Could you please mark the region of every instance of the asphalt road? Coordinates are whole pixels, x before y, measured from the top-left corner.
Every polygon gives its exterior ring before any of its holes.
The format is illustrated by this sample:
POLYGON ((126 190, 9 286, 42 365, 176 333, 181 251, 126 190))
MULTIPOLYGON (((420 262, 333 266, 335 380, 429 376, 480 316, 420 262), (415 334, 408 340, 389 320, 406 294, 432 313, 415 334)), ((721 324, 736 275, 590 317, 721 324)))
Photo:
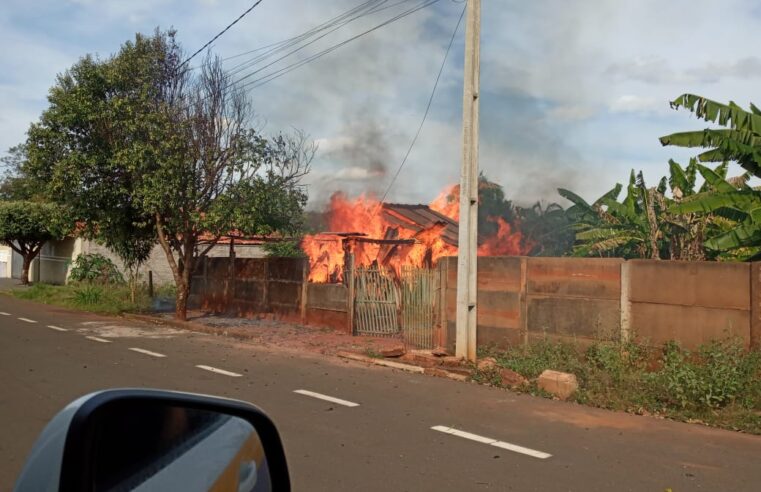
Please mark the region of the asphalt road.
POLYGON ((70 400, 94 390, 115 387, 150 387, 207 393, 250 401, 264 409, 277 423, 285 443, 295 490, 585 490, 704 490, 761 491, 761 438, 698 426, 610 412, 507 392, 502 390, 318 356, 267 350, 225 338, 155 327, 24 302, 0 295, 0 490, 10 490, 32 444, 48 420, 70 400), (358 404, 350 407, 313 397, 308 391, 358 404), (451 428, 486 438, 480 441, 447 433, 451 428), (213 372, 198 365, 219 369, 232 374, 213 372))

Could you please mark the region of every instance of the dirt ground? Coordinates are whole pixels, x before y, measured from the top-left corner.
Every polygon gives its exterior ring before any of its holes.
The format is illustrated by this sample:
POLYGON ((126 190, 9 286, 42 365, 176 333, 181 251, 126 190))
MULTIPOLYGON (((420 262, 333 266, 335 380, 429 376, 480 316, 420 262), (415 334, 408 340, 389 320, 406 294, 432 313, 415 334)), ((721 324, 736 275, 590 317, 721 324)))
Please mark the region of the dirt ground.
MULTIPOLYGON (((330 328, 309 326, 266 317, 248 319, 214 314, 194 310, 188 312, 188 322, 195 326, 187 328, 243 339, 261 346, 301 352, 307 351, 328 355, 334 355, 340 351, 349 351, 368 354, 376 353, 384 349, 397 347, 403 343, 400 338, 383 338, 349 335, 330 328)), ((174 313, 166 313, 158 316, 164 321, 172 322, 174 313)))

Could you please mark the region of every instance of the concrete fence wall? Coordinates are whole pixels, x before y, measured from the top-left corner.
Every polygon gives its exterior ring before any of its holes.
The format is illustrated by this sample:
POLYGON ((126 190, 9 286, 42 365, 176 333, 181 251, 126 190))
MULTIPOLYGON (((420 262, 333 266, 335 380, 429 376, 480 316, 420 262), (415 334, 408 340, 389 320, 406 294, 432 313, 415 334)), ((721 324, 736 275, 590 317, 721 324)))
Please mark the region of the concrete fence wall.
MULTIPOLYGON (((478 262, 478 344, 504 346, 544 338, 590 343, 595 340, 635 339, 655 346, 672 339, 691 349, 709 341, 730 336, 741 338, 747 346, 761 343, 761 268, 760 264, 606 259, 515 257, 483 257, 478 262)), ((440 263, 445 281, 442 312, 442 328, 448 349, 454 349, 455 334, 457 258, 448 258, 440 263)))
MULTIPOLYGON (((478 264, 478 346, 505 346, 525 343, 543 338, 590 343, 595 340, 636 339, 656 346, 673 339, 690 348, 712 340, 731 336, 740 337, 748 347, 761 341, 761 263, 675 262, 670 261, 605 259, 516 257, 481 257, 478 264)), ((270 313, 287 319, 351 332, 350 292, 346 285, 308 283, 308 262, 299 258, 235 258, 209 258, 198 267, 193 280, 191 304, 212 310, 230 312, 242 316, 270 313)), ((441 288, 438 340, 450 350, 455 350, 457 261, 453 256, 439 261, 441 288)))

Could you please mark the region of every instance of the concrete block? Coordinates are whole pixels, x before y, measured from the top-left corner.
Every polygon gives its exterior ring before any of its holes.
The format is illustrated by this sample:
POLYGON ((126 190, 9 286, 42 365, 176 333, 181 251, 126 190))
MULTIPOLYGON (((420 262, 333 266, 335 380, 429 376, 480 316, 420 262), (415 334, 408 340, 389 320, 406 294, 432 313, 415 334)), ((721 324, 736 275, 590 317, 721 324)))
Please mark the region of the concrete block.
POLYGON ((537 384, 539 388, 564 400, 570 397, 578 388, 578 381, 574 374, 551 370, 546 370, 537 378, 537 384))
POLYGON ((506 368, 502 368, 500 371, 501 382, 503 386, 514 388, 522 386, 528 383, 528 380, 520 374, 510 369, 506 368))

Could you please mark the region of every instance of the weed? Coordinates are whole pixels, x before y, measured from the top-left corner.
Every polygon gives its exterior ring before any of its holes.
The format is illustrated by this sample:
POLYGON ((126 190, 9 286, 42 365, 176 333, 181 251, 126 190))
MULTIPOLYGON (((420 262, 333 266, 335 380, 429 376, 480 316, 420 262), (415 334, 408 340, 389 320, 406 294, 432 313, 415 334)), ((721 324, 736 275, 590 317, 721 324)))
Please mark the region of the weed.
MULTIPOLYGON (((533 380, 547 368, 576 374, 580 388, 572 398, 579 403, 640 414, 657 414, 690 422, 701 422, 726 428, 761 433, 761 352, 746 352, 741 341, 729 339, 709 343, 691 352, 673 342, 667 343, 659 350, 635 343, 596 342, 583 351, 575 344, 550 341, 546 339, 526 347, 515 347, 499 351, 492 348, 480 354, 494 356, 500 366, 509 368, 533 380)), ((500 382, 490 373, 476 371, 472 380, 497 386, 500 382)), ((537 396, 546 396, 534 383, 524 389, 537 396)))

